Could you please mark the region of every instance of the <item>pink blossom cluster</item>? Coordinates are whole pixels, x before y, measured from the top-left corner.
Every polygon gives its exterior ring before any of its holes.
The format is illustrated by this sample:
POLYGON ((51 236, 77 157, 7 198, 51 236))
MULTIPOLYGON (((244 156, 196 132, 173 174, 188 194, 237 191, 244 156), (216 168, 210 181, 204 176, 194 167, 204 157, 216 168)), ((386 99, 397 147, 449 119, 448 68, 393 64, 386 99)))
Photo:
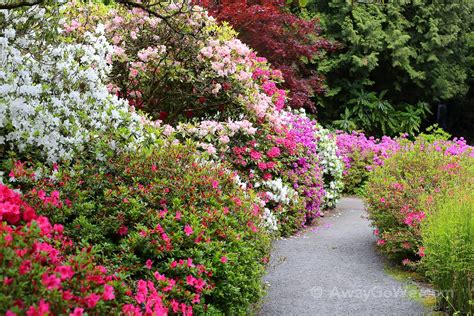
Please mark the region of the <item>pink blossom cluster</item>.
MULTIPOLYGON (((74 252, 74 245, 68 238, 63 235, 63 226, 58 224, 52 225, 46 217, 37 215, 34 209, 23 201, 20 195, 4 185, 0 185, 0 221, 0 266, 0 278, 2 295, 10 298, 10 305, 1 308, 7 308, 6 315, 13 316, 18 314, 35 315, 48 315, 52 313, 70 313, 70 315, 79 316, 88 311, 93 311, 99 301, 108 302, 114 300, 115 295, 114 285, 119 280, 117 276, 109 274, 104 267, 93 265, 86 249, 75 256, 65 255, 69 252, 74 252), (38 282, 30 280, 38 278, 38 282)), ((49 204, 47 199, 42 203, 49 204)))

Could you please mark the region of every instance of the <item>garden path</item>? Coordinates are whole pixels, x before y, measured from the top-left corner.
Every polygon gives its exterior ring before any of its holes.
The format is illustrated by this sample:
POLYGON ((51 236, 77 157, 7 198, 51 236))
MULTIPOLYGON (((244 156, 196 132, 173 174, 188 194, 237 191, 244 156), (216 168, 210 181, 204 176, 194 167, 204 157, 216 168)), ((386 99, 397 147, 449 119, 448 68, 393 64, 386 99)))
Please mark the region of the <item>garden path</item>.
POLYGON ((343 198, 334 212, 322 219, 320 225, 292 238, 277 240, 274 244, 268 273, 264 279, 269 284, 268 293, 258 314, 262 316, 271 315, 404 315, 421 315, 425 312, 422 304, 408 298, 406 285, 386 274, 382 258, 376 253, 375 240, 361 200, 354 198, 343 198))

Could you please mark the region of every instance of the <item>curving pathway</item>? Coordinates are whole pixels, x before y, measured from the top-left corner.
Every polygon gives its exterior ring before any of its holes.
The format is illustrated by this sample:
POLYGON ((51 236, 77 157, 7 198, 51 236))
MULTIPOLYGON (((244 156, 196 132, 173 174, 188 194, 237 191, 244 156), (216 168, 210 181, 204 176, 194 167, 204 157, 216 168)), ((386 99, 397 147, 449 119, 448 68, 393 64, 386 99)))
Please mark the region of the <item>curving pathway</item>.
POLYGON ((258 314, 262 316, 267 315, 392 315, 424 315, 424 309, 421 304, 407 298, 407 287, 385 273, 382 258, 376 253, 374 236, 366 218, 362 200, 354 198, 342 198, 335 212, 322 220, 321 225, 313 228, 299 236, 275 241, 268 273, 264 279, 268 286, 268 293, 258 314))

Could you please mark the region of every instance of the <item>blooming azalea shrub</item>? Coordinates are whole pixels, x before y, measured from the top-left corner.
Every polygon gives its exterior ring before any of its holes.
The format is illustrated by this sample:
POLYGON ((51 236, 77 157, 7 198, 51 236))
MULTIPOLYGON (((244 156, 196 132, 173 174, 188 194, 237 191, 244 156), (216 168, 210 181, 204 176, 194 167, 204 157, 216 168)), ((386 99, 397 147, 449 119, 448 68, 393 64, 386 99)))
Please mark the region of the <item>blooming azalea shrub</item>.
POLYGON ((350 194, 356 194, 360 192, 367 180, 371 170, 378 166, 383 165, 383 161, 399 150, 399 145, 398 140, 385 136, 380 139, 372 137, 368 137, 364 134, 359 132, 346 133, 338 130, 337 135, 337 154, 344 162, 343 183, 344 181, 344 192, 350 194))
POLYGON ((392 259, 402 261, 406 266, 424 256, 424 250, 421 237, 420 224, 426 216, 426 209, 423 203, 424 196, 429 196, 435 200, 446 190, 451 187, 462 187, 465 180, 473 177, 472 158, 472 149, 463 142, 459 143, 446 141, 438 141, 430 143, 420 138, 413 143, 406 141, 402 143, 399 151, 384 161, 383 166, 377 168, 370 173, 367 185, 366 200, 369 217, 376 229, 377 243, 382 251, 392 259))
POLYGON ((425 256, 421 260, 421 268, 440 293, 439 298, 440 307, 450 313, 464 315, 474 314, 474 286, 473 282, 474 268, 474 198, 473 194, 474 186, 471 180, 462 187, 457 187, 448 191, 444 196, 436 200, 428 199, 427 204, 427 217, 422 224, 421 233, 425 256))
POLYGON ((37 170, 17 161, 9 175, 25 193, 25 198, 36 204, 40 198, 59 194, 61 201, 58 205, 38 208, 37 212, 50 218, 51 222, 64 224, 64 234, 73 240, 93 244, 103 265, 122 274, 127 283, 142 279, 146 281, 139 284, 137 290, 142 291, 141 298, 135 301, 139 308, 151 290, 147 280, 155 280, 155 288, 166 302, 165 306, 174 312, 190 309, 197 313, 215 310, 229 312, 244 311, 263 294, 260 278, 263 273, 267 254, 269 238, 262 224, 263 208, 250 190, 244 191, 237 186, 235 176, 221 165, 207 162, 195 154, 192 148, 184 145, 170 145, 131 154, 124 154, 101 164, 90 162, 77 163, 72 170, 60 168, 50 177, 38 179, 33 175, 37 170))
POLYGON ((87 154, 102 158, 102 154, 95 145, 101 142, 120 150, 133 150, 148 139, 153 139, 153 134, 148 133, 140 115, 131 111, 127 103, 108 93, 105 82, 111 66, 106 63, 106 56, 112 53, 112 48, 104 35, 104 27, 100 26, 85 33, 80 44, 69 38, 62 38, 57 34, 53 34, 58 27, 58 21, 53 17, 58 14, 54 6, 47 9, 35 6, 31 8, 0 12, 1 29, 0 34, 0 101, 0 154, 6 156, 11 154, 51 162, 72 159, 76 153, 87 154), (112 137, 103 137, 107 132, 112 137))
MULTIPOLYGON (((92 314, 119 313, 121 300, 124 296, 119 275, 108 273, 106 268, 95 264, 90 248, 79 249, 73 241, 64 235, 64 227, 59 224, 51 224, 48 218, 37 214, 34 208, 23 201, 18 193, 14 192, 4 185, 0 186, 0 312, 6 315, 25 315, 69 314, 78 316, 84 313, 92 314)), ((59 203, 55 193, 51 197, 42 199, 41 204, 46 205, 59 203)))
POLYGON ((296 178, 289 179, 292 163, 300 156, 302 148, 295 140, 291 132, 284 126, 278 129, 269 125, 260 125, 258 129, 253 124, 246 120, 225 122, 205 121, 195 124, 187 123, 178 125, 175 129, 170 126, 164 128, 175 136, 184 139, 192 139, 197 142, 199 148, 213 155, 214 159, 231 163, 234 170, 238 172, 239 180, 245 188, 251 188, 257 191, 261 200, 266 203, 266 207, 277 220, 277 228, 282 235, 290 234, 301 228, 306 223, 304 200, 292 186, 291 181, 300 181, 296 178), (288 178, 284 176, 288 171, 288 178))
POLYGON ((319 157, 319 161, 322 172, 325 193, 323 203, 323 208, 332 208, 336 207, 337 203, 340 199, 344 184, 343 181, 343 172, 344 168, 343 161, 337 156, 337 149, 336 136, 327 129, 322 128, 318 123, 316 131, 315 131, 317 143, 317 150, 319 157))

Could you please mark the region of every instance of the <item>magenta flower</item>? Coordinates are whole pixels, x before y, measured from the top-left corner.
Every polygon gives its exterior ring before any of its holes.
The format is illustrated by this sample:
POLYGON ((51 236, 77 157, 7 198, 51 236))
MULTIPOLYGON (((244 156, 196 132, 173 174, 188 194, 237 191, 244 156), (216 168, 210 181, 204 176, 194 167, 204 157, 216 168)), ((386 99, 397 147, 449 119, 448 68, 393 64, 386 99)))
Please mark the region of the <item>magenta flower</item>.
POLYGON ((280 154, 281 153, 279 148, 277 147, 272 147, 271 149, 267 151, 267 156, 270 158, 275 158, 279 156, 280 154))
POLYGON ((186 224, 184 230, 184 231, 187 236, 191 236, 189 235, 193 234, 193 230, 191 226, 188 224, 186 224))

